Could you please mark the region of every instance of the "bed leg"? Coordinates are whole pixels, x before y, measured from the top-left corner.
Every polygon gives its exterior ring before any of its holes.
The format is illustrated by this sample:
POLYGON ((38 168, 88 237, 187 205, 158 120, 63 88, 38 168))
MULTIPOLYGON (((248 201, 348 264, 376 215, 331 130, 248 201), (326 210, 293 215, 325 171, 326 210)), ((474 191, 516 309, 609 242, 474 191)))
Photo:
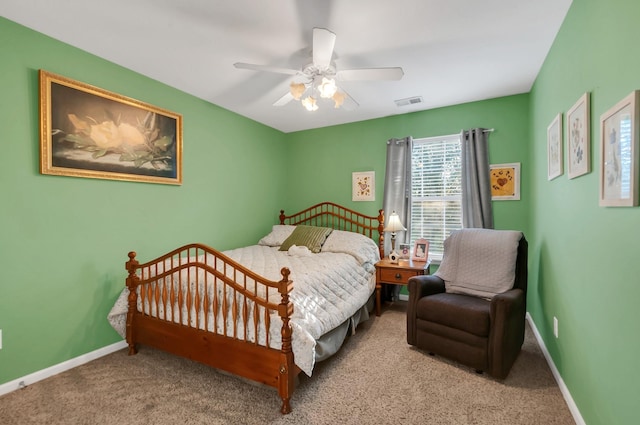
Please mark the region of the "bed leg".
POLYGON ((138 351, 135 345, 136 344, 130 344, 128 354, 129 356, 137 354, 138 351))
POLYGON ((287 414, 291 412, 292 411, 289 400, 291 400, 288 398, 282 398, 282 405, 281 410, 280 410, 282 414, 287 414))
MULTIPOLYGON (((279 394, 282 400, 281 413, 286 415, 292 411, 290 403, 290 399, 295 387, 294 379, 293 366, 289 367, 285 366, 285 364, 281 364, 280 368, 279 385, 279 394)), ((290 352, 288 357, 291 357, 291 363, 292 365, 292 357, 290 352)))

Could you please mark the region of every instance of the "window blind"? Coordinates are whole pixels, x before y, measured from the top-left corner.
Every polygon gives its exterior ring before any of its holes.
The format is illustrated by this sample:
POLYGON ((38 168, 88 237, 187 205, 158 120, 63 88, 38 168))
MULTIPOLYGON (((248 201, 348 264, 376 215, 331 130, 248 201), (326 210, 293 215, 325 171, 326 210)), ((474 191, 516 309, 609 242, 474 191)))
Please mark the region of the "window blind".
POLYGON ((418 139, 414 139, 411 170, 412 174, 411 233, 410 237, 412 246, 416 239, 425 238, 430 242, 429 251, 429 258, 436 260, 442 259, 443 243, 452 231, 462 228, 461 181, 461 143, 459 134, 447 136, 418 139))

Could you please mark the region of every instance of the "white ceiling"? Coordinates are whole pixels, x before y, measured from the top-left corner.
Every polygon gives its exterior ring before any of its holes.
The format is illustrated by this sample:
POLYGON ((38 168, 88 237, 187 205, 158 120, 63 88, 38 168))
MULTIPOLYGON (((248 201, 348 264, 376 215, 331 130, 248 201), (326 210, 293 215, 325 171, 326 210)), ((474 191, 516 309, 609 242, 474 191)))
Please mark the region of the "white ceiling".
POLYGON ((521 93, 529 91, 570 5, 570 0, 108 0, 2 0, 0 14, 4 17, 244 116, 285 132, 317 128, 521 93), (318 112, 308 112, 296 101, 277 107, 272 104, 287 92, 291 76, 234 68, 235 61, 289 68, 302 68, 309 60, 313 26, 326 28, 337 34, 334 60, 338 69, 400 66, 405 71, 401 81, 339 83, 360 105, 356 110, 334 109, 331 102, 321 103, 318 112), (399 108, 393 101, 421 95, 424 103, 399 108))

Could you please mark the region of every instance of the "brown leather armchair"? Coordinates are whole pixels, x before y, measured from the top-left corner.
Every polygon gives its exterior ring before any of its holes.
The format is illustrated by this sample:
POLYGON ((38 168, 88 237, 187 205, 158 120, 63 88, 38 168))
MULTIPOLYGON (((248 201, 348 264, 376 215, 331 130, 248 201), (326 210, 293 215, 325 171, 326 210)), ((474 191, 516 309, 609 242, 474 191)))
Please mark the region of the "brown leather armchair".
MULTIPOLYGON (((506 377, 519 353, 524 340, 528 267, 527 269, 528 244, 523 234, 517 243, 517 247, 514 282, 512 288, 489 299, 467 294, 450 293, 445 290, 445 281, 437 275, 416 276, 409 279, 408 283, 409 297, 407 315, 407 343, 430 353, 443 356, 475 369, 479 373, 485 371, 492 376, 501 379, 506 377)), ((445 241, 445 250, 441 267, 447 259, 447 245, 445 241)))

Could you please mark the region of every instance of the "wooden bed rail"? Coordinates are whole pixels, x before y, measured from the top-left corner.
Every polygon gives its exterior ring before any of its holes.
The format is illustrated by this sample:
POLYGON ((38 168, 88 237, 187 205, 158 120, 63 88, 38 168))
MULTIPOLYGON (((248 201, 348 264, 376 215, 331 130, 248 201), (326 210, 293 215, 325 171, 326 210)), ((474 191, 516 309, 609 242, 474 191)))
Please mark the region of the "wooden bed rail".
POLYGON ((380 208, 378 216, 368 216, 342 206, 329 202, 322 202, 292 215, 285 215, 284 210, 280 210, 280 224, 298 225, 299 224, 315 226, 320 226, 360 233, 374 240, 377 232, 379 249, 381 258, 384 258, 384 212, 380 208))

